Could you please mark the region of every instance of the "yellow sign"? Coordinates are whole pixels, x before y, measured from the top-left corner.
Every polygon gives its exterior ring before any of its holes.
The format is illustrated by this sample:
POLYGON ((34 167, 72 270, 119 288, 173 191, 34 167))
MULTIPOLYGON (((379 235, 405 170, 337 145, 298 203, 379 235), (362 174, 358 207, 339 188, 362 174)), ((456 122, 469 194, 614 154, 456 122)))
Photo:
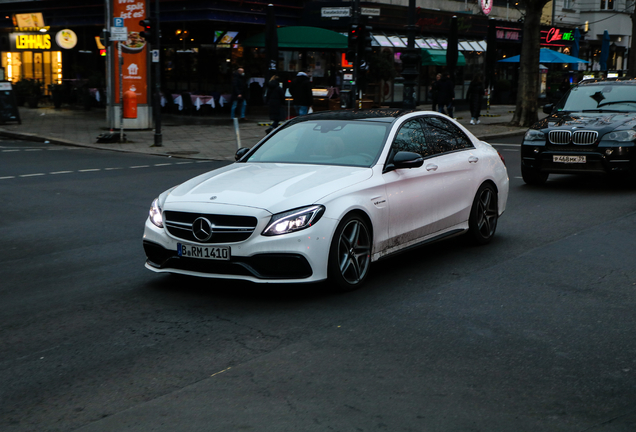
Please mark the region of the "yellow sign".
POLYGON ((17 27, 28 27, 32 28, 35 27, 39 28, 45 26, 42 13, 29 13, 27 14, 15 14, 13 17, 14 25, 17 27))
POLYGON ((51 38, 49 34, 29 34, 25 35, 17 35, 16 42, 16 49, 32 49, 47 50, 51 48, 51 38))

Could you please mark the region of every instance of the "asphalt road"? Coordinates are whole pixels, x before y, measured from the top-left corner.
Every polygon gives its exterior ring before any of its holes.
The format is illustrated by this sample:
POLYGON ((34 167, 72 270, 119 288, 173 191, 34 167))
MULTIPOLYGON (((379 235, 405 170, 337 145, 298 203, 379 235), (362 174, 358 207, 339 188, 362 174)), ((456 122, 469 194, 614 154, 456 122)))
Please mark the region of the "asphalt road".
POLYGON ((519 177, 519 137, 493 141, 506 159, 512 181, 508 209, 499 222, 496 240, 486 247, 470 247, 460 238, 431 245, 376 264, 367 285, 357 292, 335 295, 324 284, 285 286, 174 278, 145 270, 141 237, 150 202, 164 189, 221 164, 52 146, 38 143, 0 141, 0 229, 0 431, 350 431, 636 431, 636 190, 601 178, 553 176, 544 187, 527 187, 519 177))

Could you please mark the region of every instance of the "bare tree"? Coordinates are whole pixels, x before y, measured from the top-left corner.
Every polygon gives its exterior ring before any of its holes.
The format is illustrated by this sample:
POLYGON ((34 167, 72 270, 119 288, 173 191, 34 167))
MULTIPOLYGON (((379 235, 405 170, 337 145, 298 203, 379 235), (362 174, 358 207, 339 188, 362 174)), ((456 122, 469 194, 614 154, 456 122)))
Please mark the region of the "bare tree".
POLYGON ((542 11, 548 0, 521 0, 521 4, 525 7, 525 13, 523 27, 523 40, 520 59, 520 69, 515 113, 511 122, 512 125, 524 127, 529 127, 538 120, 538 106, 540 54, 540 22, 542 11))

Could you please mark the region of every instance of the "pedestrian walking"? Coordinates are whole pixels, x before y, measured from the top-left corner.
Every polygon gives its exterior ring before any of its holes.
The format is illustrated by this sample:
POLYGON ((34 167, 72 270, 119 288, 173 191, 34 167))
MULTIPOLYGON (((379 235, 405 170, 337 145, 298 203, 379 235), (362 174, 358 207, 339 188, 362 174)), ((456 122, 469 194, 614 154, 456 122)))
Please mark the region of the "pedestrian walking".
POLYGON ((453 102, 455 98, 454 89, 454 85, 450 77, 450 73, 446 73, 442 78, 439 83, 438 104, 438 111, 447 115, 452 118, 453 116, 453 102))
POLYGON ((290 92, 293 98, 294 106, 298 116, 308 114, 309 108, 313 107, 313 96, 311 83, 308 75, 304 72, 299 72, 296 77, 292 82, 290 86, 290 92))
POLYGON ((479 124, 481 120, 479 120, 483 96, 484 94, 484 87, 483 83, 482 76, 478 74, 473 79, 470 84, 466 94, 466 99, 468 100, 471 116, 470 125, 479 124))
POLYGON ((440 86, 440 83, 442 76, 441 72, 436 75, 435 81, 431 84, 430 89, 430 95, 432 103, 432 111, 437 111, 440 86))
POLYGON ((236 118, 236 109, 239 108, 240 112, 240 119, 245 120, 246 111, 247 89, 247 82, 243 68, 238 68, 234 73, 232 79, 232 96, 231 117, 232 119, 236 118))
POLYGON ((270 127, 265 130, 267 134, 278 127, 280 122, 283 118, 282 109, 285 98, 284 92, 280 85, 279 78, 277 75, 273 75, 267 85, 267 91, 265 99, 269 109, 269 118, 274 122, 270 127))

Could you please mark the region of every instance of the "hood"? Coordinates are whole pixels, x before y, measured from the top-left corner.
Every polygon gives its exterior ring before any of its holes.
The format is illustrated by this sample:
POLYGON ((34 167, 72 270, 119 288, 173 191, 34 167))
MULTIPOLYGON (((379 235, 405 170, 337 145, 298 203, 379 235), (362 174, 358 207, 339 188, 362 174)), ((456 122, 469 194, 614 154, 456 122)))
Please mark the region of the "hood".
POLYGON ((559 113, 553 114, 533 125, 532 129, 565 129, 572 130, 572 128, 599 131, 599 136, 616 129, 628 129, 636 126, 636 113, 607 113, 591 112, 589 113, 559 113))
POLYGON ((369 168, 311 165, 277 164, 269 163, 236 163, 194 178, 180 185, 171 192, 166 201, 166 205, 189 202, 234 205, 264 209, 272 213, 276 213, 303 206, 317 203, 320 199, 339 190, 370 178, 373 171, 369 168))

